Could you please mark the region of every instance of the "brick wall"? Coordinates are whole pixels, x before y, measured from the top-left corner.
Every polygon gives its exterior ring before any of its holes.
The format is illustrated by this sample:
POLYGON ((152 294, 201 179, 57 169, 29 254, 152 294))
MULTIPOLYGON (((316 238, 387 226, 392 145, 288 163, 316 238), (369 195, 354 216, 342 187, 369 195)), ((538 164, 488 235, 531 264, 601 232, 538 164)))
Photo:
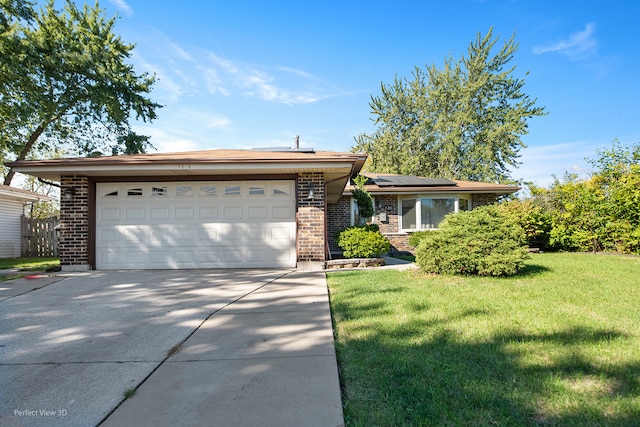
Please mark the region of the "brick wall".
POLYGON ((306 173, 298 175, 298 206, 296 215, 298 231, 297 241, 298 249, 298 261, 325 261, 325 208, 324 173, 306 173), (310 187, 314 193, 314 199, 308 199, 310 187))
POLYGON ((337 203, 333 204, 327 206, 327 236, 329 243, 329 248, 332 253, 340 253, 341 251, 335 241, 335 234, 339 231, 351 225, 350 224, 351 215, 350 208, 351 198, 348 196, 342 196, 337 203))
MULTIPOLYGON (((375 211, 374 223, 378 225, 382 234, 388 238, 391 244, 391 252, 412 252, 415 248, 409 247, 408 240, 411 233, 399 232, 398 226, 399 222, 398 205, 397 195, 378 195, 374 197, 375 211), (381 213, 386 214, 381 216, 381 213)), ((341 252, 335 243, 333 237, 335 232, 349 226, 351 217, 350 206, 350 196, 343 196, 338 203, 328 207, 328 225, 330 246, 331 252, 341 252)), ((498 194, 489 193, 489 194, 472 194, 472 209, 482 206, 493 204, 497 200, 498 194)))
POLYGON ((60 231, 59 248, 60 263, 63 271, 83 271, 89 269, 88 254, 89 220, 88 191, 88 178, 81 176, 61 176, 61 183, 60 231), (74 193, 73 197, 68 201, 64 195, 67 189, 73 189, 74 193))
POLYGON ((374 223, 378 225, 380 228, 381 233, 385 234, 390 233, 398 233, 398 199, 397 195, 380 195, 374 197, 374 204, 375 210, 374 223))
MULTIPOLYGON (((375 210, 374 221, 380 228, 381 233, 387 237, 391 244, 391 252, 409 252, 413 249, 408 246, 408 240, 409 234, 398 232, 398 204, 396 195, 379 195, 374 197, 374 204, 375 210)), ((351 225, 351 197, 347 195, 341 197, 337 204, 329 205, 327 209, 328 222, 327 226, 328 230, 329 247, 332 252, 337 253, 341 252, 340 248, 336 245, 334 238, 335 233, 351 225)))
POLYGON ((493 193, 487 194, 472 194, 472 209, 474 209, 481 206, 490 205, 496 202, 498 195, 493 193))

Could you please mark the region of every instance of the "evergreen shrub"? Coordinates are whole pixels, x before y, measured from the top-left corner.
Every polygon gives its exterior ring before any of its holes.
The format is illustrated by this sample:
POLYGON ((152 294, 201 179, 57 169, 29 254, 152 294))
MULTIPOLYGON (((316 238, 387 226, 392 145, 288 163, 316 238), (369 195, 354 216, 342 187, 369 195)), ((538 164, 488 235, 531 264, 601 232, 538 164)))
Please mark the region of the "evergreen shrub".
POLYGON ((416 262, 420 269, 427 273, 493 276, 508 276, 516 274, 524 265, 524 261, 529 257, 524 229, 512 218, 503 215, 497 207, 493 205, 477 208, 472 211, 446 215, 438 229, 425 234, 422 238, 416 250, 416 262))

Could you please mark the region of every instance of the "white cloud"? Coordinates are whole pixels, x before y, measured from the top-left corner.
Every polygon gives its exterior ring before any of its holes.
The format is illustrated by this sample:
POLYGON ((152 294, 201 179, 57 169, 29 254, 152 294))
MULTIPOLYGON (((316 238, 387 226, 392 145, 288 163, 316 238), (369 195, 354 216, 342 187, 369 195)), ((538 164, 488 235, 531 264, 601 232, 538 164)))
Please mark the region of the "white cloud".
POLYGON ((589 171, 589 166, 585 158, 591 156, 594 152, 594 144, 599 144, 599 141, 582 141, 566 143, 545 145, 543 146, 528 147, 522 150, 520 159, 521 165, 511 173, 514 178, 533 182, 541 186, 549 186, 553 181, 553 175, 560 179, 564 176, 566 172, 575 173, 581 176, 585 176, 589 171))
POLYGON ((196 142, 189 138, 182 136, 173 135, 157 127, 148 126, 139 128, 136 130, 142 134, 150 136, 150 142, 157 150, 148 150, 149 153, 159 152, 163 153, 170 152, 178 152, 199 150, 201 149, 196 142))
POLYGON ((289 67, 281 66, 277 66, 276 69, 303 77, 311 79, 314 79, 314 76, 302 70, 297 69, 289 67))
POLYGON ((218 72, 216 69, 209 67, 199 67, 205 81, 205 85, 209 93, 214 95, 219 93, 224 96, 230 96, 230 91, 224 86, 224 82, 222 78, 221 79, 218 72))
MULTIPOLYGON (((208 56, 212 66, 206 68, 205 76, 210 93, 220 93, 226 96, 230 95, 231 91, 230 87, 234 86, 243 91, 245 95, 259 98, 266 101, 290 105, 314 103, 321 99, 321 96, 314 94, 317 88, 309 89, 309 80, 316 80, 309 74, 301 70, 285 67, 277 67, 276 71, 292 73, 303 80, 296 82, 298 87, 302 85, 303 89, 282 87, 276 83, 277 77, 270 73, 242 63, 223 58, 211 52, 208 56)), ((291 85, 291 79, 286 79, 287 83, 291 85)))
POLYGON ((224 97, 246 96, 277 104, 291 105, 310 104, 328 98, 345 95, 339 89, 303 70, 285 66, 274 66, 249 64, 223 57, 215 53, 194 47, 190 49, 177 44, 164 34, 154 29, 149 29, 150 35, 141 41, 133 54, 136 62, 142 69, 156 74, 158 78, 154 91, 163 103, 174 103, 188 96, 197 97, 201 95, 220 95, 224 97))
POLYGON ((543 46, 538 46, 533 49, 534 54, 555 53, 560 53, 572 59, 581 59, 589 56, 595 53, 598 44, 596 38, 594 37, 595 29, 595 23, 588 23, 583 31, 578 32, 571 34, 569 38, 558 42, 543 46))
POLYGON ((288 91, 278 87, 277 85, 273 84, 274 78, 266 73, 256 70, 248 70, 246 74, 241 75, 241 85, 247 88, 247 94, 256 96, 261 99, 268 101, 290 105, 299 104, 306 104, 316 102, 319 98, 310 93, 304 92, 288 91))
POLYGON ((231 125, 231 121, 228 117, 217 114, 203 112, 190 110, 185 110, 181 113, 185 116, 185 121, 189 121, 195 123, 198 127, 202 127, 206 129, 223 129, 227 128, 231 125))
POLYGON ((125 15, 129 16, 133 15, 133 11, 131 7, 127 4, 125 0, 108 0, 109 2, 115 6, 118 10, 122 11, 125 15))

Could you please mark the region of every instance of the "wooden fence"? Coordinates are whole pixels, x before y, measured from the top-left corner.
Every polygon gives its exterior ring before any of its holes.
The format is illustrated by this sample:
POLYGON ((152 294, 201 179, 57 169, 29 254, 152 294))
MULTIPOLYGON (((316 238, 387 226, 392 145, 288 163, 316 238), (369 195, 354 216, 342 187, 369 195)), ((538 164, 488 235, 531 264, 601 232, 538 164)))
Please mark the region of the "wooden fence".
POLYGON ((22 233, 21 256, 26 257, 54 257, 58 256, 58 237, 56 229, 59 223, 58 218, 36 219, 22 216, 22 233))

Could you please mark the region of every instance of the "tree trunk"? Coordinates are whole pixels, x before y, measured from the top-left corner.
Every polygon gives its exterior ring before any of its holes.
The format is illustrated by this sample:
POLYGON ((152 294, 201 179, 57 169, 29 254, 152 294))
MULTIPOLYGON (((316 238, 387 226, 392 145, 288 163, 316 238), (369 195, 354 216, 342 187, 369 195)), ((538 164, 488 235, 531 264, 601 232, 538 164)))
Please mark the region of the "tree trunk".
MULTIPOLYGON (((36 141, 43 132, 47 124, 43 124, 39 125, 36 129, 31 135, 19 155, 16 161, 20 161, 25 160, 27 156, 31 150, 36 141)), ((6 176, 4 181, 4 185, 9 186, 16 172, 11 168, 6 176)))

